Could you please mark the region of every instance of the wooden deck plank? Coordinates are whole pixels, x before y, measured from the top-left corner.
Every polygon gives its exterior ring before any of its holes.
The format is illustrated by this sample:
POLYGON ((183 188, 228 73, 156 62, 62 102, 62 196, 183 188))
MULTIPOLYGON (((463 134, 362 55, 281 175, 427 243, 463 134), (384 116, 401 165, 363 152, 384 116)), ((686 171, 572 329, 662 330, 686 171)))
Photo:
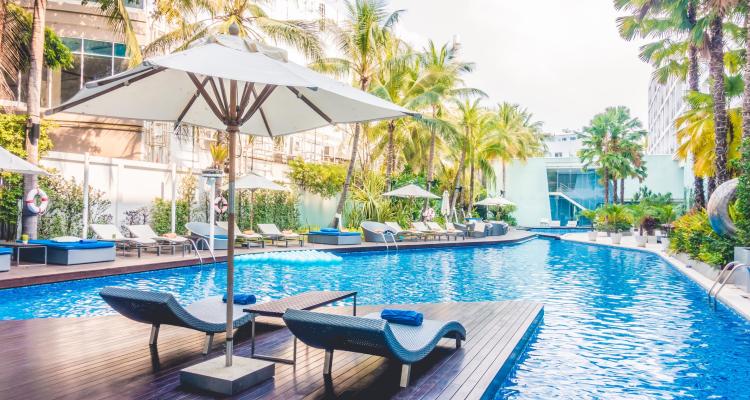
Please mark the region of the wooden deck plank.
MULTIPOLYGON (((118 399, 122 398, 197 399, 214 398, 206 393, 197 393, 179 385, 179 369, 205 360, 200 354, 204 335, 185 329, 165 326, 159 335, 158 369, 154 369, 154 359, 147 345, 149 327, 118 316, 101 317, 0 322, 0 358, 10 367, 0 368, 0 398, 48 399, 57 398, 118 399)), ((373 356, 347 352, 335 352, 332 379, 327 387, 322 375, 323 351, 298 344, 298 362, 296 366, 277 364, 276 377, 239 395, 236 399, 317 399, 326 397, 349 398, 390 398, 411 399, 445 397, 478 397, 492 384, 498 371, 508 370, 506 359, 518 357, 519 351, 542 312, 541 304, 523 301, 519 302, 453 303, 387 306, 420 310, 431 319, 457 319, 467 328, 467 342, 457 351, 453 340, 443 340, 436 351, 413 367, 412 384, 406 390, 398 387, 400 366, 398 362, 373 356)), ((257 344, 260 351, 291 357, 291 336, 288 330, 276 326, 260 325, 257 344)), ((239 356, 250 355, 246 330, 240 330, 235 353, 239 356)), ((221 356, 223 338, 219 336, 209 357, 221 356)), ((386 306, 359 306, 360 315, 380 310, 386 306)), ((351 313, 351 307, 329 307, 324 312, 351 313)))

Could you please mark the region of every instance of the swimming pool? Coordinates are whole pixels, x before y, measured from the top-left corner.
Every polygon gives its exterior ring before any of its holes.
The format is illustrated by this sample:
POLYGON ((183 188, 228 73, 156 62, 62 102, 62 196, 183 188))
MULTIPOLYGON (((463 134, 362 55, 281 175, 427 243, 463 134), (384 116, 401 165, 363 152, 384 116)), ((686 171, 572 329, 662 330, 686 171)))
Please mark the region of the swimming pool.
MULTIPOLYGON (((545 302, 544 320, 513 371, 496 394, 497 398, 530 399, 565 398, 747 398, 750 379, 750 323, 721 305, 716 313, 707 306, 704 291, 657 256, 643 252, 555 240, 535 239, 521 244, 405 251, 385 253, 344 254, 344 264, 331 266, 237 265, 237 288, 258 294, 262 300, 311 289, 357 289, 361 303, 370 304, 528 299, 545 302)), ((170 290, 183 302, 223 292, 225 277, 224 268, 191 267, 0 291, 0 317, 5 319, 106 314, 110 312, 96 294, 100 286, 111 285, 170 290)))

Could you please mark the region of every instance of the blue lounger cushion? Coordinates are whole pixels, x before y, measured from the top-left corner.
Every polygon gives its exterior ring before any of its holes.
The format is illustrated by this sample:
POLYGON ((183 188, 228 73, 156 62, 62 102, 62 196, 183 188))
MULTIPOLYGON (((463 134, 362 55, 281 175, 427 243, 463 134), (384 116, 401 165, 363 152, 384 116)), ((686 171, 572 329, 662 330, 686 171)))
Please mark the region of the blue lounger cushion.
POLYGON ((338 231, 326 231, 320 230, 322 231, 312 231, 307 234, 312 235, 334 236, 360 236, 360 232, 341 232, 337 230, 338 231))
MULTIPOLYGON (((236 294, 233 296, 234 302, 235 304, 246 305, 255 304, 257 300, 255 295, 249 294, 236 294)), ((224 294, 223 298, 222 296, 222 300, 225 304, 226 303, 227 299, 227 294, 224 294)))
POLYGON ((391 323, 405 325, 414 326, 418 326, 422 325, 423 319, 423 314, 415 311, 407 310, 384 309, 381 313, 381 318, 391 323))
POLYGON ((338 228, 334 228, 326 227, 327 228, 322 228, 318 231, 323 232, 339 232, 339 230, 338 228))
POLYGON ((12 248, 0 247, 0 255, 11 254, 13 253, 13 249, 12 248))
POLYGON ((83 243, 79 241, 80 242, 57 242, 50 240, 29 240, 29 243, 43 245, 49 248, 53 248, 67 250, 97 249, 106 248, 110 248, 115 246, 114 242, 103 241, 87 242, 83 243))

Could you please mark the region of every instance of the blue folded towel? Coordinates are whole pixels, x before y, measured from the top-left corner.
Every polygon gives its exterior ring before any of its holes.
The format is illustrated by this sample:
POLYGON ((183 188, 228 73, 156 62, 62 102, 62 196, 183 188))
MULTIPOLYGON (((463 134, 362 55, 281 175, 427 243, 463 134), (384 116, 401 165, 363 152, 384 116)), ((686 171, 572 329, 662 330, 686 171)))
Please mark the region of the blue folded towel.
POLYGON ((78 242, 81 243, 95 243, 99 241, 96 239, 82 239, 78 242))
MULTIPOLYGON (((256 302, 256 298, 254 295, 250 294, 236 294, 233 296, 234 302, 235 304, 244 305, 255 304, 256 302)), ((227 299, 227 295, 225 293, 222 299, 222 300, 222 301, 226 303, 227 299)))
POLYGON ((320 232, 339 232, 339 229, 335 228, 331 228, 327 227, 326 228, 322 228, 321 227, 320 232))
POLYGON ((423 321, 423 314, 415 311, 408 310, 404 310, 384 309, 381 313, 381 318, 391 323, 407 325, 414 326, 420 326, 423 321))

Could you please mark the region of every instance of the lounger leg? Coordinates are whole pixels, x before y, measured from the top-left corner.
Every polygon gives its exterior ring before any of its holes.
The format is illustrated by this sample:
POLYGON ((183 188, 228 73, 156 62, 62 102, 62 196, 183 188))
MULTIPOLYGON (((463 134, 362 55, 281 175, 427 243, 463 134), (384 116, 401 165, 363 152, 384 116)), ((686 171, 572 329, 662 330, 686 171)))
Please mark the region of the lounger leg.
POLYGON ((456 347, 457 349, 461 348, 461 338, 458 334, 456 337, 456 347))
POLYGON ((411 365, 409 364, 403 364, 401 374, 400 387, 406 387, 409 385, 411 369, 411 365))
POLYGON ((255 316, 253 313, 251 316, 251 357, 253 357, 255 352, 255 327, 255 316))
POLYGON ((210 350, 212 346, 214 335, 213 333, 207 333, 206 336, 204 344, 203 355, 207 355, 210 350))
POLYGON ((158 336, 160 325, 157 324, 153 324, 151 330, 149 342, 150 347, 151 346, 156 346, 158 338, 158 336))
POLYGON ((326 375, 331 375, 332 368, 332 364, 333 350, 326 350, 325 352, 324 363, 324 367, 323 374, 326 375))

